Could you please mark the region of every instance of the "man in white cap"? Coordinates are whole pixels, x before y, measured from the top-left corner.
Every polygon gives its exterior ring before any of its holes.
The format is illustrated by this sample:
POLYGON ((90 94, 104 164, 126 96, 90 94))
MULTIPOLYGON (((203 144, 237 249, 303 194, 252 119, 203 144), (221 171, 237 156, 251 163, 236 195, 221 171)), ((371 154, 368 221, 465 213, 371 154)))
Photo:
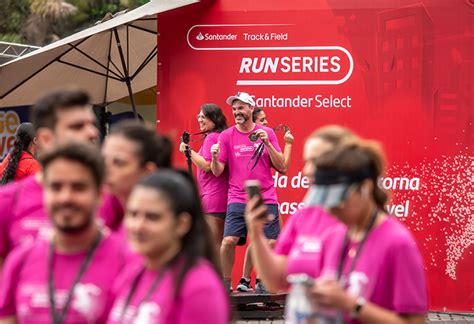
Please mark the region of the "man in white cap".
MULTIPOLYGON (((231 105, 236 125, 227 129, 220 134, 218 143, 211 147, 212 159, 211 168, 214 175, 219 176, 227 165, 229 172, 229 185, 228 204, 224 230, 224 238, 222 242, 220 253, 224 280, 228 288, 232 290, 231 279, 230 279, 235 256, 235 246, 245 244, 247 233, 244 214, 247 198, 244 186, 245 180, 258 180, 260 184, 261 196, 268 208, 269 214, 276 216, 264 228, 266 237, 274 243, 280 232, 277 195, 274 187, 271 169, 272 167, 279 171, 284 170, 284 158, 273 130, 267 127, 254 123, 252 119, 252 113, 255 107, 254 99, 248 93, 238 92, 237 94, 228 98, 226 102, 231 105)), ((263 285, 258 282, 256 288, 257 292, 263 291, 263 285)))

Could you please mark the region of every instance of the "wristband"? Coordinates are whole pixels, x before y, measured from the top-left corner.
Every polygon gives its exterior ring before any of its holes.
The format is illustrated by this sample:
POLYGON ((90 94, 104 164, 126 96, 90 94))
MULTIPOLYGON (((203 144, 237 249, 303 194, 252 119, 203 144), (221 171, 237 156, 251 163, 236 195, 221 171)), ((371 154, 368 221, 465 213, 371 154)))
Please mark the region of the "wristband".
POLYGON ((359 315, 363 307, 366 303, 366 299, 360 296, 356 298, 356 303, 353 309, 350 313, 349 315, 351 319, 356 319, 359 315))

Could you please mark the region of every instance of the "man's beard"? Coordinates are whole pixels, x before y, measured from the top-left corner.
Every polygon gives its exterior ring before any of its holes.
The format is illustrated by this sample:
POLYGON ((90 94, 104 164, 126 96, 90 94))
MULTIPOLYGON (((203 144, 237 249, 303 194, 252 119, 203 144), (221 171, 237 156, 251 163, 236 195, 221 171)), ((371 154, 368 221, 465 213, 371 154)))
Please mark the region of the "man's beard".
MULTIPOLYGON (((90 227, 94 220, 94 215, 92 211, 89 211, 85 217, 84 217, 82 222, 78 224, 68 224, 67 220, 65 224, 61 224, 56 221, 55 222, 55 217, 52 217, 52 221, 54 225, 55 228, 59 231, 66 234, 76 234, 80 233, 84 231, 90 227)), ((57 207, 53 209, 53 213, 62 208, 64 208, 64 206, 60 206, 62 207, 57 207)), ((76 209, 77 210, 79 210, 79 208, 71 204, 72 205, 68 205, 68 207, 72 207, 76 209)))
POLYGON ((241 115, 237 115, 239 116, 234 116, 234 119, 236 123, 238 123, 237 120, 238 117, 242 118, 244 120, 241 122, 239 122, 243 124, 249 120, 250 118, 249 116, 241 115))
POLYGON ((59 231, 65 234, 78 234, 83 232, 91 226, 93 217, 88 217, 84 222, 79 224, 73 225, 67 225, 69 224, 64 225, 54 224, 54 227, 59 231))

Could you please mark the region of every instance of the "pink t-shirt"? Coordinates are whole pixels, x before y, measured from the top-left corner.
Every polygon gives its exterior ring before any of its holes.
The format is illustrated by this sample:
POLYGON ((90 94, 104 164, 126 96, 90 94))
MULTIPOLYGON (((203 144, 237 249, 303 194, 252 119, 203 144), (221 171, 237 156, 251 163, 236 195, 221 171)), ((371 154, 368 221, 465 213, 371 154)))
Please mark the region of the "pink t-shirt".
POLYGON ((259 129, 266 130, 270 142, 277 151, 282 152, 273 129, 260 125, 256 125, 252 131, 247 133, 242 133, 235 126, 224 130, 218 138, 221 143, 220 148, 219 161, 223 163, 227 163, 229 170, 229 186, 228 203, 246 203, 247 198, 244 186, 245 180, 260 180, 261 191, 264 202, 268 204, 277 204, 277 196, 271 171, 272 163, 266 146, 264 146, 263 154, 252 171, 251 169, 256 159, 249 162, 261 141, 251 142, 248 137, 250 133, 254 132, 259 129))
MULTIPOLYGON (((43 204, 43 188, 34 175, 20 181, 12 183, 0 188, 0 258, 4 257, 14 248, 22 244, 31 242, 36 238, 46 238, 51 229, 51 225, 43 204)), ((103 203, 98 212, 99 221, 115 230, 118 226, 115 228, 112 226, 118 217, 123 217, 123 211, 118 200, 110 196, 110 194, 104 193, 103 198, 103 203)))
POLYGON ((43 207, 43 189, 34 176, 31 176, 22 180, 0 188, 0 210, 2 211, 0 217, 0 257, 5 257, 14 247, 31 242, 37 237, 46 238, 51 226, 49 220, 43 207))
POLYGON ((120 230, 121 228, 124 215, 124 209, 121 203, 117 197, 111 194, 104 190, 103 189, 102 196, 102 203, 98 211, 98 215, 103 224, 110 229, 115 232, 120 230))
MULTIPOLYGON (((49 306, 48 281, 48 262, 49 242, 45 240, 39 240, 32 244, 22 246, 12 252, 6 260, 0 283, 0 317, 16 316, 19 323, 52 323, 49 306)), ((65 323, 104 323, 113 303, 111 291, 113 278, 115 278, 124 265, 124 251, 122 242, 111 236, 106 236, 102 240, 93 255, 90 263, 80 282, 76 285, 70 305, 65 318, 65 323)), ((55 252, 54 261, 54 281, 56 302, 57 308, 62 309, 63 305, 82 262, 87 253, 65 254, 55 252)))
POLYGON ((345 228, 345 226, 321 208, 312 206, 302 208, 295 213, 284 226, 283 230, 278 239, 274 251, 280 255, 287 256, 287 274, 305 273, 313 278, 317 278, 320 274, 322 262, 322 248, 325 237, 337 227, 345 228))
MULTIPOLYGON (((389 309, 400 314, 423 314, 428 310, 427 293, 427 288, 422 257, 414 239, 410 232, 396 219, 389 217, 370 232, 364 245, 357 263, 349 278, 347 290, 355 296, 363 296, 367 300, 381 307, 389 309)), ((322 273, 326 275, 335 275, 339 263, 343 240, 347 230, 340 229, 333 232, 324 246, 324 263, 322 273)), ((351 258, 347 252, 343 273, 342 280, 347 281, 347 273, 351 265, 351 258)), ((350 242, 348 251, 358 248, 358 243, 350 242)))
MULTIPOLYGON (((226 167, 223 173, 219 177, 215 177, 211 171, 207 172, 197 167, 197 176, 203 208, 205 213, 225 213, 227 209, 228 179, 229 177, 228 172, 228 168, 226 167)), ((199 154, 207 161, 212 161, 211 146, 216 143, 217 143, 220 133, 212 132, 205 137, 204 142, 199 152, 199 154)))
POLYGON ((230 319, 230 309, 229 298, 224 289, 222 281, 207 261, 199 261, 195 266, 191 268, 185 277, 178 296, 173 299, 174 289, 174 274, 178 273, 175 268, 166 271, 148 300, 144 300, 159 273, 159 271, 145 270, 125 311, 123 309, 132 284, 143 269, 143 265, 128 266, 114 284, 114 291, 117 295, 107 323, 121 323, 154 324, 169 324, 207 323, 220 324, 228 323, 230 319))

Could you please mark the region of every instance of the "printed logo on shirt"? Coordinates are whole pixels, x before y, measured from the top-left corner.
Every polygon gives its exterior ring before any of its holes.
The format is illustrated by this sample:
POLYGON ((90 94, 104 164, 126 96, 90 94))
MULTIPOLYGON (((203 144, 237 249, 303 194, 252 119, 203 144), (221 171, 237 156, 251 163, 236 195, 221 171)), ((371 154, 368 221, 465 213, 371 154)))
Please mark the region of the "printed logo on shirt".
POLYGON ((159 318, 161 311, 160 306, 156 303, 152 301, 147 302, 142 304, 137 311, 136 306, 130 305, 126 309, 124 315, 122 312, 125 302, 122 298, 116 302, 111 312, 110 318, 114 322, 119 322, 137 324, 159 324, 159 318))
POLYGON ((234 145, 233 150, 234 148, 234 153, 235 157, 250 157, 254 154, 253 153, 258 145, 259 144, 241 144, 239 145, 234 145))
POLYGON ((138 310, 137 315, 134 320, 133 324, 150 324, 157 323, 158 316, 160 313, 160 306, 153 302, 147 302, 142 304, 141 304, 138 310))
POLYGON ((321 243, 319 239, 314 237, 302 235, 301 235, 297 237, 296 244, 295 248, 292 251, 292 255, 295 256, 300 256, 303 254, 313 254, 320 253, 321 251, 321 243))
POLYGON ((21 228, 24 230, 38 230, 43 227, 50 227, 50 221, 47 219, 24 218, 20 223, 21 228))
POLYGON ((24 244, 31 244, 34 240, 39 239, 45 239, 49 238, 52 232, 51 224, 50 224, 49 220, 31 219, 23 219, 19 224, 20 228, 22 229, 23 233, 21 237, 19 237, 19 244, 23 245, 24 244))
POLYGON ((90 321, 94 320, 98 314, 99 298, 101 294, 101 289, 98 287, 90 283, 86 284, 78 283, 74 290, 74 298, 71 307, 90 321))
POLYGON ((369 282, 369 280, 366 274, 362 272, 352 272, 349 278, 348 291, 351 295, 356 296, 365 296, 367 286, 369 282))
MULTIPOLYGON (((78 283, 75 288, 70 310, 67 317, 71 320, 80 321, 95 322, 98 318, 103 305, 101 300, 102 290, 95 285, 88 283, 89 284, 78 283), (71 312, 73 310, 76 312, 71 312)), ((49 314, 49 300, 46 285, 30 284, 21 286, 20 294, 23 296, 22 301, 18 306, 18 315, 24 318, 30 316, 34 316, 39 322, 39 317, 41 313, 49 314)), ((57 289, 56 292, 56 301, 58 305, 64 305, 69 291, 57 289)))

